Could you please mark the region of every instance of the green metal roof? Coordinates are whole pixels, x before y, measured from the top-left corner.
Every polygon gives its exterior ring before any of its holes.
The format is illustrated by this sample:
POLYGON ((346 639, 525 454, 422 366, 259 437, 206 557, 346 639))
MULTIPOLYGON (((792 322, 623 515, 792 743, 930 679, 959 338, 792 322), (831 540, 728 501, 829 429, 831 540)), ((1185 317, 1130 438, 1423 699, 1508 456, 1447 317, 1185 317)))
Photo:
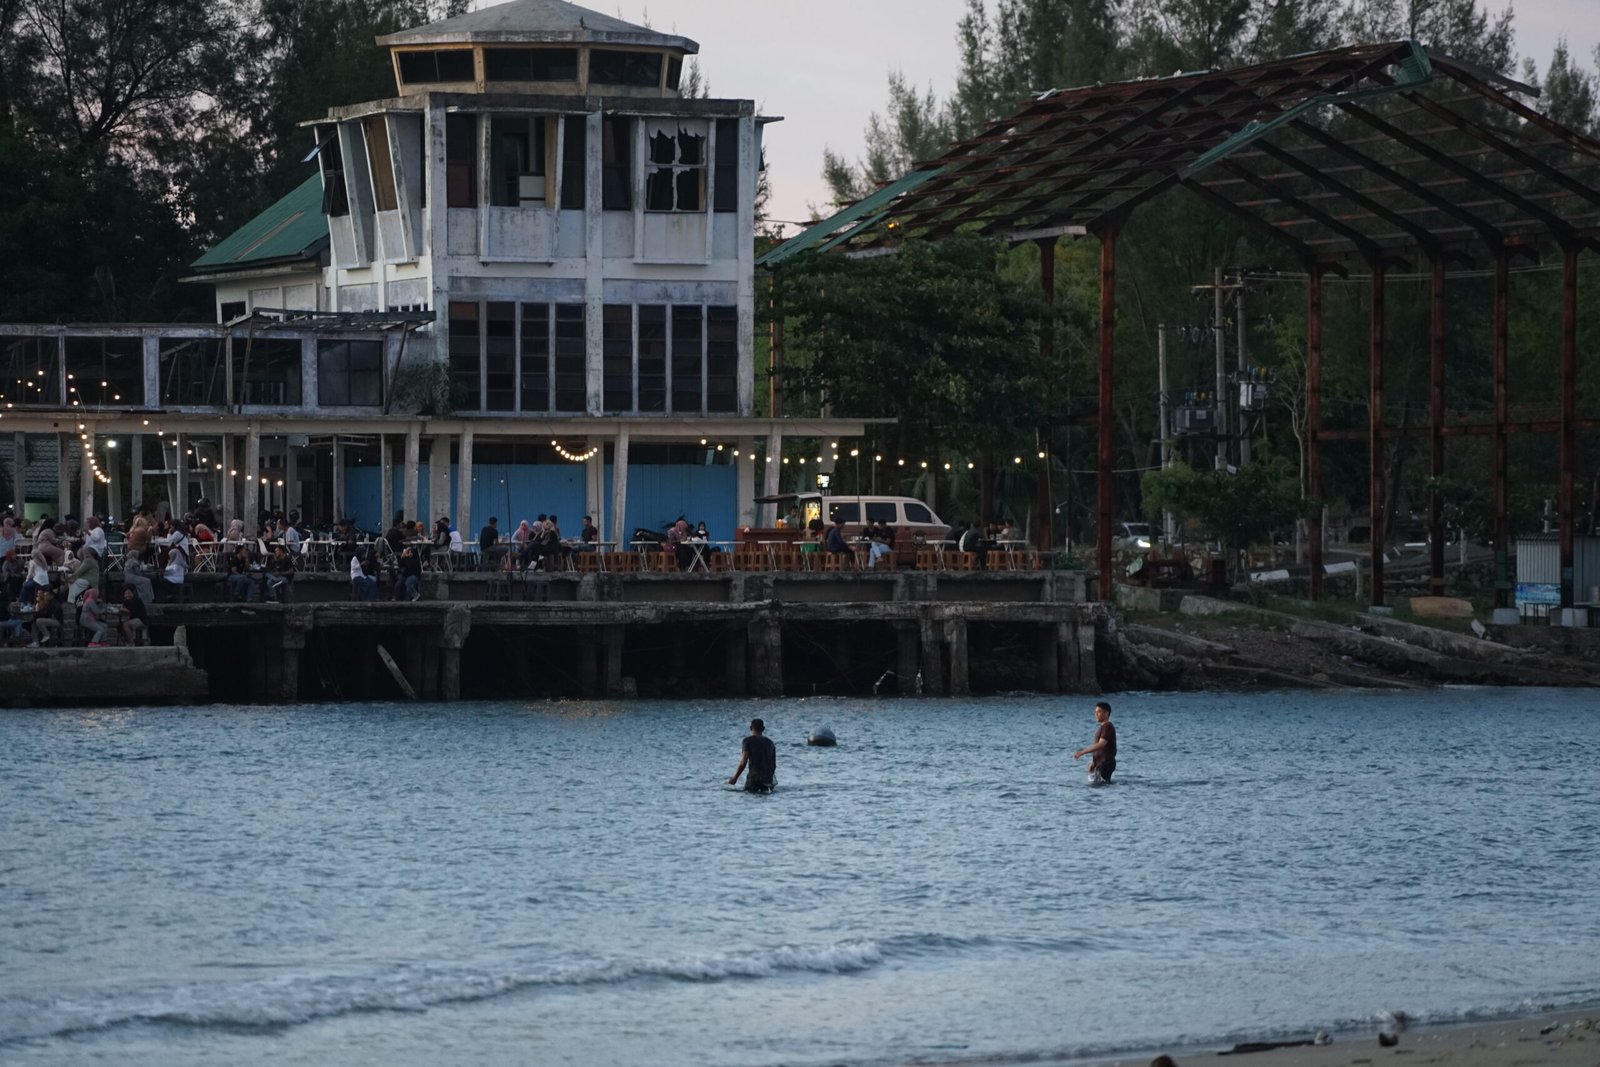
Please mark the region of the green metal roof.
POLYGON ((213 247, 191 264, 195 269, 216 271, 244 268, 275 262, 313 258, 329 240, 327 221, 322 212, 322 185, 320 176, 314 172, 302 184, 213 247))
POLYGON ((830 217, 814 224, 770 250, 755 262, 758 267, 774 267, 844 230, 842 234, 818 249, 825 250, 883 221, 893 200, 943 172, 943 167, 912 172, 830 217))

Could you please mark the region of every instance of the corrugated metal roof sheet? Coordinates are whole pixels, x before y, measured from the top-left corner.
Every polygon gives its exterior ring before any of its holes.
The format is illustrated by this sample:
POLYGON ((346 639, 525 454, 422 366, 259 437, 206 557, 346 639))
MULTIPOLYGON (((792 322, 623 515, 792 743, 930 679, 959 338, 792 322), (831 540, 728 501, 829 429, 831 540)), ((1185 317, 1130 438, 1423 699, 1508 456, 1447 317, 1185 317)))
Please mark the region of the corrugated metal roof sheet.
POLYGON ((276 261, 312 258, 330 240, 327 222, 322 213, 322 186, 320 176, 314 173, 294 190, 224 239, 192 263, 192 267, 203 270, 222 270, 276 261))

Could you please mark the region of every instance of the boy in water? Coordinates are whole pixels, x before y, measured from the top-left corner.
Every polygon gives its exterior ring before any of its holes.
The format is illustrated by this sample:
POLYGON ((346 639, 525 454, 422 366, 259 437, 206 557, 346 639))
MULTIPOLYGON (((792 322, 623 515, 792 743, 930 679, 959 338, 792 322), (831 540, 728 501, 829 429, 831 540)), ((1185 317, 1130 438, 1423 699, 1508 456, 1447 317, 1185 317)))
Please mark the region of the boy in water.
POLYGON ((1117 739, 1115 726, 1110 722, 1111 710, 1109 703, 1101 701, 1095 705, 1095 718, 1099 726, 1092 744, 1074 753, 1075 760, 1087 754, 1092 755, 1090 770, 1092 775, 1098 775, 1100 780, 1109 783, 1116 766, 1117 739))
POLYGON ((735 785, 748 766, 748 774, 745 787, 746 791, 756 793, 770 793, 774 785, 776 757, 774 742, 764 736, 764 723, 761 718, 751 720, 749 736, 743 739, 741 757, 735 774, 727 780, 729 785, 735 785))

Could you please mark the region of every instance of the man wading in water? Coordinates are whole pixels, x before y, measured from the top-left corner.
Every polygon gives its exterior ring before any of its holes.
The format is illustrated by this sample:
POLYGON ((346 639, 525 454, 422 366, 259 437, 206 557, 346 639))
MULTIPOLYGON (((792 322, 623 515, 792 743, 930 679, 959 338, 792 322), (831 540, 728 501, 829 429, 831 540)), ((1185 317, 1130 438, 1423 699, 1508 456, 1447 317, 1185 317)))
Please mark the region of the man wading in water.
POLYGON ((1115 726, 1110 722, 1111 710, 1109 703, 1100 702, 1095 705, 1095 717, 1099 726, 1092 744, 1074 753, 1075 760, 1087 754, 1093 755, 1090 768, 1091 775, 1098 775, 1099 780, 1109 783, 1116 768, 1117 739, 1115 726))
POLYGON ((775 775, 776 756, 774 743, 764 736, 764 721, 757 717, 750 723, 750 735, 743 739, 741 757, 735 774, 728 779, 728 784, 735 785, 748 766, 745 791, 755 793, 767 793, 772 791, 775 775))

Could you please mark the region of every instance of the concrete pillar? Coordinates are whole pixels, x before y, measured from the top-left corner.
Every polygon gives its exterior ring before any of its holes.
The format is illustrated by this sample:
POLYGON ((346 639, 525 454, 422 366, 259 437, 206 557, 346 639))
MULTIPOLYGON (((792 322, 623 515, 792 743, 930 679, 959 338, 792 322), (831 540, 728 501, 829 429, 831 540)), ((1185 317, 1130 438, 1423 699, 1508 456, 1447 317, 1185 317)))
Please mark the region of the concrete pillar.
POLYGON ((460 434, 455 513, 455 521, 464 543, 475 540, 474 529, 472 525, 471 506, 473 483, 473 454, 474 434, 472 429, 467 428, 460 434))
POLYGON ((600 642, 597 629, 590 627, 581 627, 577 629, 578 641, 578 678, 580 695, 585 698, 592 698, 598 696, 605 686, 600 667, 600 642))
POLYGON ((897 691, 901 697, 917 696, 916 679, 920 669, 920 642, 919 627, 912 623, 896 623, 896 673, 897 691))
POLYGON ((1049 623, 1038 627, 1038 645, 1036 687, 1040 693, 1053 694, 1060 692, 1060 675, 1062 667, 1060 654, 1061 628, 1059 624, 1049 623))
MULTIPOLYGON (((768 434, 766 441, 766 452, 762 464, 762 496, 773 496, 780 492, 782 457, 782 433, 775 430, 768 434)), ((774 527, 778 514, 778 504, 761 505, 759 526, 774 527)))
POLYGON ((188 509, 189 502, 187 485, 189 466, 186 451, 190 438, 183 435, 175 435, 175 490, 171 502, 172 516, 179 519, 188 509))
POLYGON ((951 618, 944 621, 944 634, 948 651, 949 680, 948 689, 949 695, 958 697, 970 695, 970 678, 968 656, 968 624, 965 618, 951 618))
POLYGON ((299 701, 301 657, 313 624, 313 616, 310 607, 295 606, 288 609, 284 617, 281 641, 281 669, 278 675, 277 695, 279 700, 285 703, 293 703, 299 701))
POLYGON ((380 433, 378 437, 380 496, 380 512, 377 522, 377 532, 381 533, 387 530, 391 522, 393 513, 392 486, 392 455, 387 436, 380 433))
POLYGON ((923 693, 928 696, 944 696, 946 691, 942 649, 944 635, 942 625, 930 617, 925 616, 920 622, 921 672, 923 679, 923 693))
POLYGON ((252 422, 247 429, 245 459, 241 474, 240 488, 243 494, 242 505, 244 534, 247 539, 256 537, 259 527, 260 473, 260 439, 259 426, 252 422))
POLYGON ((80 439, 79 462, 79 473, 77 513, 81 522, 83 518, 94 513, 95 488, 97 481, 92 463, 94 447, 94 437, 91 429, 88 439, 80 439))
POLYGON ((584 280, 586 377, 586 410, 592 416, 603 412, 603 313, 604 299, 603 160, 603 113, 597 108, 587 114, 585 229, 585 273, 584 280))
MULTIPOLYGON (((594 454, 585 462, 586 509, 597 529, 601 531, 600 538, 606 540, 608 506, 604 498, 604 438, 591 437, 586 439, 586 450, 592 450, 594 454)), ((619 549, 626 547, 618 544, 619 549)))
POLYGON ((403 495, 398 507, 405 512, 407 518, 425 522, 419 495, 420 435, 420 427, 415 422, 408 428, 405 443, 405 464, 403 472, 403 495))
POLYGON ((602 696, 615 697, 623 695, 623 676, 622 672, 625 637, 625 626, 618 624, 611 624, 600 628, 602 657, 599 688, 602 696))
POLYGON ((107 449, 106 473, 110 479, 107 486, 107 504, 106 515, 121 518, 124 514, 123 503, 123 481, 121 471, 121 465, 123 449, 107 449))
POLYGON ((452 605, 446 614, 439 639, 439 699, 445 702, 455 702, 461 699, 460 674, 460 660, 461 650, 471 629, 472 615, 470 606, 463 604, 452 605))
POLYGON ((66 433, 57 433, 57 468, 58 476, 56 510, 56 518, 60 518, 71 512, 72 508, 69 461, 69 440, 66 433))
POLYGON ((747 630, 745 624, 733 623, 726 626, 724 630, 725 661, 724 696, 732 698, 743 697, 746 693, 746 684, 748 645, 747 630))
POLYGON ((450 439, 448 435, 438 435, 431 438, 430 449, 427 508, 419 510, 419 517, 425 521, 430 529, 437 518, 451 513, 449 494, 451 457, 450 439))
POLYGON ((747 661, 747 685, 750 695, 765 697, 779 697, 783 695, 783 669, 781 624, 776 617, 763 614, 747 625, 748 652, 747 661))
POLYGON ((18 517, 22 516, 26 499, 26 443, 27 435, 23 433, 13 433, 12 495, 14 499, 11 503, 18 517))
POLYGON ((144 487, 145 469, 145 454, 146 434, 131 434, 128 439, 128 445, 130 449, 130 468, 131 489, 128 501, 130 515, 136 509, 146 504, 144 487))
POLYGON ((333 514, 334 522, 347 517, 344 501, 344 442, 339 441, 339 434, 333 434, 333 514))
POLYGON ((231 521, 237 513, 237 505, 235 497, 238 479, 232 472, 236 470, 233 434, 222 434, 219 451, 221 467, 217 479, 219 490, 216 505, 221 528, 215 532, 220 540, 224 536, 231 521))
POLYGON ((631 539, 631 531, 626 528, 626 512, 628 479, 629 431, 625 428, 619 428, 615 438, 613 468, 613 485, 611 514, 613 534, 611 540, 617 543, 619 549, 626 550, 631 539))
MULTIPOLYGON (((756 525, 755 486, 756 473, 754 457, 754 437, 742 437, 737 439, 736 475, 737 495, 737 526, 742 527, 756 525)), ((735 533, 730 531, 728 535, 730 540, 735 539, 735 533)))

